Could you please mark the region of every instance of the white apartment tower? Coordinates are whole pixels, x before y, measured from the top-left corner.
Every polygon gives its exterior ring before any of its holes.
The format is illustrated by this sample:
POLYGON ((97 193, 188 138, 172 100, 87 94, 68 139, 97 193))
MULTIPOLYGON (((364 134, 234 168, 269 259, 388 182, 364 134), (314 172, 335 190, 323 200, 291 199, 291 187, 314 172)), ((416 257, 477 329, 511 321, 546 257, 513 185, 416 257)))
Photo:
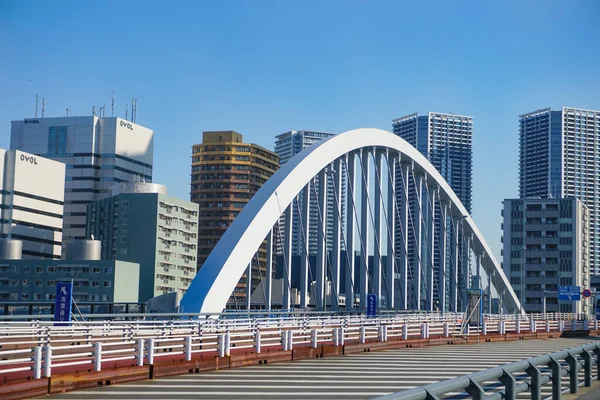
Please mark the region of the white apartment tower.
POLYGON ((22 241, 22 258, 27 259, 60 259, 62 238, 65 177, 65 164, 18 150, 8 150, 0 149, 0 238, 22 241))
POLYGON ((63 229, 63 236, 65 240, 85 238, 86 222, 86 207, 88 203, 102 199, 110 195, 110 189, 113 185, 123 182, 152 182, 153 146, 153 131, 140 125, 117 117, 103 118, 95 116, 26 119, 11 122, 11 149, 24 151, 58 161, 66 164, 63 229))

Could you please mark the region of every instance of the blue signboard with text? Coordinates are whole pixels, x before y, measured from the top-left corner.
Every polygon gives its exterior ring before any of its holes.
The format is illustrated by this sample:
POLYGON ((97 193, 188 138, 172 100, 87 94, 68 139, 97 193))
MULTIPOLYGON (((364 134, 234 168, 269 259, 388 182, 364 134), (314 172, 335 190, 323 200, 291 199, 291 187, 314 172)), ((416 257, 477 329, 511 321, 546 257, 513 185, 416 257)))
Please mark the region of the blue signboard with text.
POLYGON ((558 286, 558 300, 563 301, 579 301, 581 294, 581 288, 578 286, 558 286))
POLYGON ((54 319, 57 323, 54 325, 69 325, 71 320, 72 300, 72 282, 57 282, 56 287, 55 312, 55 317, 54 319))
POLYGON ((367 297, 367 309, 366 313, 367 317, 373 317, 377 315, 377 295, 375 294, 368 294, 367 297))

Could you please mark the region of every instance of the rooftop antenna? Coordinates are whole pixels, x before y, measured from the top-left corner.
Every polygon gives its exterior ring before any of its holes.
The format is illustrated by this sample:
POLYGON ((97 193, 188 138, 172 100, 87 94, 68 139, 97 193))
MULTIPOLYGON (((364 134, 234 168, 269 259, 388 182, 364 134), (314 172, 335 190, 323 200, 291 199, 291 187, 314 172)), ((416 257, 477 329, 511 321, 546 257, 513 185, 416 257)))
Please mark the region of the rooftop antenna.
POLYGON ((36 97, 35 95, 36 98, 35 111, 35 118, 37 118, 38 112, 38 96, 36 93, 36 97))
POLYGON ((104 117, 105 116, 106 106, 104 105, 100 108, 101 112, 101 117, 104 117))
POLYGON ((127 121, 128 117, 128 109, 129 105, 127 103, 126 105, 126 113, 125 118, 127 121))
POLYGON ((96 106, 93 106, 92 109, 92 115, 95 116, 96 114, 96 106))
POLYGON ((111 117, 114 117, 114 112, 115 102, 114 95, 114 91, 112 91, 111 100, 111 117))
POLYGON ((69 108, 66 108, 66 116, 69 117, 69 110, 70 112, 69 108))
POLYGON ((42 119, 44 117, 45 105, 45 97, 42 98, 41 111, 41 115, 42 119))

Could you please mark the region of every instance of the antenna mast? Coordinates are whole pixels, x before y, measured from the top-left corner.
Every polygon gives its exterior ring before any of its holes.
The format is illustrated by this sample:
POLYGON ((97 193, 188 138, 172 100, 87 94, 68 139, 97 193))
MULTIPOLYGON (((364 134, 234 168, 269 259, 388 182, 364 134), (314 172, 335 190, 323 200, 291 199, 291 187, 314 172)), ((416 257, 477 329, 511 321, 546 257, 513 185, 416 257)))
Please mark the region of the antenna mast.
POLYGON ((35 118, 37 118, 38 112, 38 96, 36 93, 35 111, 35 118))
POLYGON ((41 112, 41 116, 42 118, 44 117, 45 105, 45 97, 42 98, 41 112))
POLYGON ((112 91, 111 100, 111 117, 114 117, 114 112, 115 102, 114 95, 114 91, 112 91))
POLYGON ((125 119, 128 120, 128 110, 129 106, 130 105, 126 104, 126 112, 125 119))

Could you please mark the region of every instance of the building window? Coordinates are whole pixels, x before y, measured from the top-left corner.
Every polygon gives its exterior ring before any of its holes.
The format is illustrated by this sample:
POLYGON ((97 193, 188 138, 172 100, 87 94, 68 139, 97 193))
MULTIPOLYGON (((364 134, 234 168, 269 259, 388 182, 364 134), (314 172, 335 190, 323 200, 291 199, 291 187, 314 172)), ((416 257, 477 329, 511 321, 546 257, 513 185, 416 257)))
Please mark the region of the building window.
POLYGON ((92 273, 99 274, 101 272, 101 268, 99 267, 93 267, 92 269, 92 273))
POLYGON ((127 236, 121 236, 120 241, 122 243, 127 243, 128 241, 128 240, 127 236))
POLYGON ((23 269, 23 273, 30 273, 31 271, 31 267, 29 266, 24 266, 23 269))
POLYGON ((91 284, 92 287, 99 287, 99 281, 92 281, 91 284))
POLYGON ((106 294, 104 295, 102 295, 102 301, 109 301, 111 300, 111 296, 106 294))
POLYGON ((47 152, 48 156, 66 156, 66 146, 67 130, 67 126, 49 126, 48 145, 47 152))
POLYGON ((37 266, 36 269, 36 273, 43 273, 44 271, 44 267, 42 266, 37 266))
POLYGON ((112 286, 112 282, 110 281, 104 281, 104 287, 106 287, 110 288, 112 286))
POLYGON ((111 274, 113 270, 112 271, 112 267, 105 267, 104 269, 104 273, 107 274, 111 274))
POLYGON ((43 286, 43 281, 41 280, 36 280, 35 285, 36 286, 41 287, 39 286, 43 286))
POLYGON ((30 281, 28 280, 23 280, 22 282, 22 286, 25 287, 31 286, 30 285, 30 281))
POLYGON ((19 285, 19 281, 15 279, 14 279, 10 281, 10 285, 13 286, 17 286, 19 285))
POLYGON ((21 295, 21 299, 26 300, 30 299, 29 298, 29 294, 27 293, 22 293, 21 295))
POLYGON ((49 266, 48 268, 47 266, 47 272, 50 273, 54 273, 55 271, 55 267, 53 267, 49 266))
POLYGON ((35 294, 34 295, 34 299, 36 300, 40 300, 42 299, 42 295, 39 293, 35 294))

